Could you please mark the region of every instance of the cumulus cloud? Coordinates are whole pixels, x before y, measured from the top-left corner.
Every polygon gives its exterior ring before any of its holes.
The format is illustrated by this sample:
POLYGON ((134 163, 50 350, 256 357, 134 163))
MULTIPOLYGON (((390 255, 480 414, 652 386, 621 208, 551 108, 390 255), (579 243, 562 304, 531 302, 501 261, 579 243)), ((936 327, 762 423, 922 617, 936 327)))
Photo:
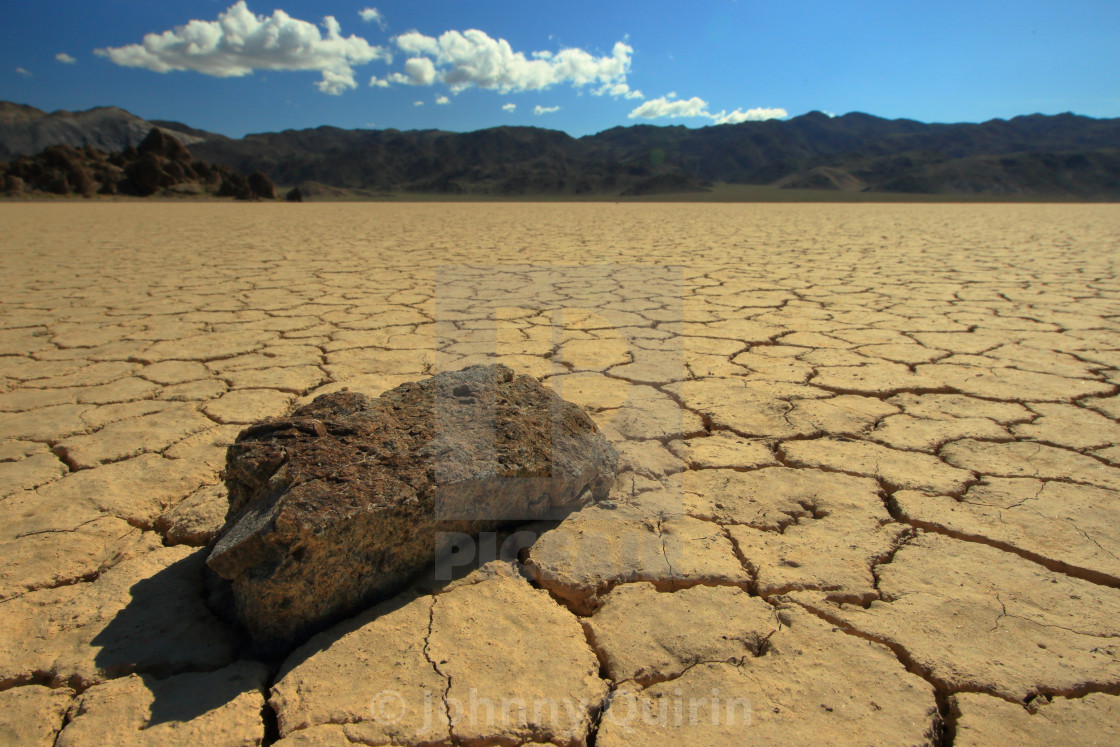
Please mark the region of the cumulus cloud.
POLYGON ((60 62, 66 64, 74 64, 78 61, 73 57, 65 52, 61 52, 55 55, 55 59, 60 62))
POLYGON ((33 77, 31 72, 26 69, 22 67, 16 67, 15 72, 19 75, 25 77, 33 77))
POLYGON ((420 107, 424 106, 424 102, 420 100, 417 100, 413 102, 414 107, 420 107))
POLYGON ((516 104, 511 102, 505 104, 501 107, 503 111, 509 112, 513 113, 516 109, 516 104))
POLYGON ((364 22, 371 23, 375 23, 383 29, 385 28, 386 24, 383 14, 377 9, 370 6, 359 11, 359 15, 364 22))
POLYGON ((413 57, 406 61, 404 67, 404 73, 393 73, 388 76, 388 82, 415 85, 431 85, 436 79, 436 70, 434 64, 428 57, 413 57))
POLYGON ((721 110, 718 114, 710 115, 716 124, 736 124, 747 121, 760 121, 787 117, 789 112, 781 108, 753 108, 744 111, 738 109, 729 113, 721 110))
POLYGON ((118 65, 143 68, 162 73, 174 70, 189 70, 217 77, 234 77, 247 75, 256 70, 319 71, 323 79, 316 84, 324 93, 337 94, 356 86, 353 67, 380 59, 389 62, 393 58, 386 48, 370 45, 365 39, 353 35, 343 38, 339 22, 332 16, 326 16, 322 23, 325 34, 313 23, 293 18, 281 10, 274 10, 273 16, 258 16, 250 11, 244 0, 240 0, 212 21, 193 20, 170 31, 146 34, 141 43, 95 50, 118 65))
POLYGON ((638 99, 645 98, 641 90, 631 89, 628 84, 624 82, 610 84, 605 84, 592 92, 596 95, 601 95, 608 94, 614 97, 623 97, 627 99, 638 99))
POLYGON ((437 95, 435 98, 435 103, 438 105, 447 105, 450 103, 450 99, 444 95, 437 95))
POLYGON ((386 88, 390 87, 390 82, 386 79, 379 78, 376 76, 372 76, 369 82, 370 86, 386 88))
POLYGON ((787 111, 780 108, 754 108, 746 110, 737 109, 731 112, 724 110, 714 114, 710 112, 708 102, 698 97, 687 99, 675 99, 676 93, 670 93, 665 96, 646 101, 628 114, 629 119, 684 118, 702 117, 713 120, 714 124, 736 124, 747 121, 759 121, 789 116, 787 111))
POLYGON ((689 99, 672 100, 673 94, 669 95, 649 100, 640 105, 630 112, 628 117, 632 119, 639 118, 651 119, 667 117, 671 118, 694 117, 707 117, 711 115, 707 112, 708 103, 699 97, 693 97, 689 99))
POLYGON ((553 113, 560 110, 560 106, 545 107, 537 104, 534 108, 534 115, 540 116, 544 114, 553 113))
POLYGON ((493 38, 476 28, 464 31, 448 31, 436 38, 412 31, 397 36, 394 40, 399 49, 417 59, 429 60, 434 76, 417 77, 407 69, 391 81, 419 85, 429 85, 437 80, 449 86, 456 93, 473 86, 503 93, 541 90, 560 83, 569 83, 576 88, 596 84, 602 92, 622 96, 632 93, 624 80, 631 65, 632 47, 621 41, 615 44, 610 55, 597 56, 578 48, 567 48, 558 52, 540 51, 528 54, 514 51, 506 40, 493 38), (619 85, 618 94, 612 91, 619 85))

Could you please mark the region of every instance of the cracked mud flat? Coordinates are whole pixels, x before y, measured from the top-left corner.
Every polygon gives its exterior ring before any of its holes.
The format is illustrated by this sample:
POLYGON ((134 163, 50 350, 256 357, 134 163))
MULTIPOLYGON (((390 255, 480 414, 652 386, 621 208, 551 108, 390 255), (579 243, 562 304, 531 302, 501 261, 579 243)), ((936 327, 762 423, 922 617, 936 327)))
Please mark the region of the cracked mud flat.
POLYGON ((641 744, 844 743, 859 744, 1108 744, 1120 739, 1120 216, 1115 206, 450 204, 246 205, 1 205, 0 356, 0 742, 35 744, 641 744), (537 541, 514 562, 494 560, 450 583, 427 583, 320 634, 279 662, 246 661, 236 635, 208 611, 197 572, 226 508, 218 471, 239 428, 343 386, 375 395, 404 381, 497 359, 587 408, 619 452, 623 471, 609 500, 533 530, 537 541))

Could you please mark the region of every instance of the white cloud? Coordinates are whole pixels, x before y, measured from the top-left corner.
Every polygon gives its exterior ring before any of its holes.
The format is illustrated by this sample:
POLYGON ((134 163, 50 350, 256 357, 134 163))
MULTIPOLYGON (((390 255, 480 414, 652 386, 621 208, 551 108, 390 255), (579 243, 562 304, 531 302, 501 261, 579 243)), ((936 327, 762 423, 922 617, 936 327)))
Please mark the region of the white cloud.
POLYGON ((544 114, 553 113, 560 110, 561 106, 544 107, 540 105, 536 105, 534 108, 534 115, 539 116, 544 114))
POLYGON ((788 117, 788 112, 781 108, 753 108, 745 111, 737 109, 729 114, 722 110, 717 114, 710 116, 717 124, 736 124, 747 121, 760 121, 788 117))
MULTIPOLYGON (((555 53, 545 51, 529 53, 515 52, 506 40, 493 38, 476 28, 463 31, 448 31, 436 38, 412 30, 393 39, 400 50, 413 55, 413 59, 430 59, 435 75, 431 80, 407 74, 392 81, 425 86, 437 80, 449 86, 454 93, 473 86, 502 92, 541 90, 560 83, 569 83, 574 87, 597 84, 611 93, 611 87, 621 84, 625 86, 625 76, 629 72, 633 48, 621 41, 615 44, 610 55, 597 57, 580 48, 567 48, 555 53)), ((630 90, 627 85, 618 95, 626 95, 630 90)))
POLYGON ((594 95, 601 95, 608 94, 615 98, 619 97, 623 97, 627 99, 640 99, 645 97, 640 90, 631 89, 628 84, 623 82, 612 84, 605 84, 593 92, 594 95))
POLYGON ((509 112, 511 113, 515 111, 517 105, 511 102, 505 104, 501 107, 503 111, 509 112))
POLYGON ((377 9, 372 7, 368 7, 359 11, 359 15, 364 22, 371 23, 376 23, 383 29, 387 26, 383 14, 377 9))
POLYGON ((759 121, 789 116, 787 111, 780 108, 756 108, 745 110, 737 109, 729 113, 725 109, 713 115, 708 109, 708 103, 699 97, 676 100, 676 93, 672 92, 663 97, 648 100, 631 111, 628 116, 630 119, 641 118, 646 119, 667 118, 692 118, 701 117, 713 120, 715 124, 736 124, 747 121, 759 121))
POLYGON ((437 95, 435 98, 435 103, 438 105, 447 105, 450 103, 450 99, 444 95, 437 95))
POLYGON ((420 85, 430 85, 436 80, 436 72, 434 64, 428 57, 413 57, 406 61, 404 67, 405 73, 392 73, 387 78, 390 82, 403 84, 420 85))
POLYGON ((643 103, 630 112, 628 117, 632 119, 637 118, 652 119, 666 117, 674 118, 689 117, 705 117, 710 116, 707 111, 708 103, 697 96, 686 100, 669 100, 676 94, 669 94, 668 96, 652 99, 643 103))
POLYGON ((244 0, 240 0, 212 21, 193 20, 170 31, 145 34, 142 43, 94 51, 121 66, 139 67, 162 73, 174 70, 189 70, 217 77, 236 77, 250 74, 255 70, 312 70, 321 72, 322 80, 316 84, 324 93, 341 94, 345 89, 357 87, 352 66, 380 59, 391 63, 392 55, 384 48, 370 45, 365 39, 354 35, 342 37, 339 23, 332 15, 323 18, 324 35, 313 23, 293 18, 281 10, 274 10, 273 16, 257 16, 249 10, 244 0))
POLYGON ((65 52, 61 52, 55 55, 55 59, 60 62, 66 64, 74 64, 78 61, 73 57, 65 52))
POLYGON ((390 82, 386 79, 381 79, 376 76, 372 76, 368 84, 371 86, 386 88, 390 87, 390 82))
POLYGON ((417 100, 413 102, 414 107, 420 107, 424 106, 424 102, 420 100, 417 100))
POLYGON ((21 76, 26 77, 33 77, 32 73, 26 69, 22 67, 16 67, 15 72, 21 76))

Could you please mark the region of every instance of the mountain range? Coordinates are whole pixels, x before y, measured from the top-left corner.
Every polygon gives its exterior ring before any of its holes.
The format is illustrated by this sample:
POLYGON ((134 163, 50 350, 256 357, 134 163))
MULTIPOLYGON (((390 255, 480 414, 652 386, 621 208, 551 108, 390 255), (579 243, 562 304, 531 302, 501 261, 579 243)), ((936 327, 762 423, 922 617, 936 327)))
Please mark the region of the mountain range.
POLYGON ((0 159, 5 160, 59 143, 114 151, 137 145, 154 125, 185 143, 195 157, 245 173, 261 171, 279 185, 300 187, 304 193, 424 193, 508 196, 617 195, 673 194, 707 190, 718 184, 766 185, 779 189, 1102 200, 1120 200, 1120 119, 1095 119, 1072 114, 1023 116, 981 123, 933 124, 854 113, 834 117, 815 111, 795 118, 696 128, 642 125, 615 128, 577 139, 558 131, 532 127, 500 127, 468 132, 342 129, 329 127, 247 135, 239 140, 171 121, 144 120, 116 107, 50 114, 24 105, 0 102, 0 159))

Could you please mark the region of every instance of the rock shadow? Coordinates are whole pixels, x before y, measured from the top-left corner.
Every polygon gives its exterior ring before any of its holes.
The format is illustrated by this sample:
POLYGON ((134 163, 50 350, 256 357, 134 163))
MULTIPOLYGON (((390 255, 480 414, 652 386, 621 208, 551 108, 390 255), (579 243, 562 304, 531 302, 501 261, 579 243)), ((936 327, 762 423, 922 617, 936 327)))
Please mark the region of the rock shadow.
POLYGON ((202 571, 206 550, 200 550, 173 563, 151 576, 134 583, 129 589, 130 600, 90 642, 99 649, 93 660, 98 669, 105 678, 116 678, 139 673, 156 697, 152 707, 152 724, 172 720, 187 721, 222 705, 237 694, 233 685, 211 688, 206 692, 175 692, 175 688, 159 687, 167 677, 187 672, 211 672, 227 666, 236 660, 242 643, 237 632, 212 614, 205 603, 202 571))

